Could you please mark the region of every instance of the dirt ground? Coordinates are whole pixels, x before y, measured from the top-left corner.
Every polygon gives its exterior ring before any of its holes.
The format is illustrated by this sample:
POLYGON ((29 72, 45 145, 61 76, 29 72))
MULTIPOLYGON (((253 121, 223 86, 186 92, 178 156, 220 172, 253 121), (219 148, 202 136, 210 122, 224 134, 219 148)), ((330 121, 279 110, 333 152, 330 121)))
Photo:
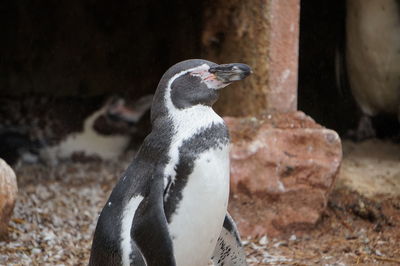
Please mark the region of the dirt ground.
POLYGON ((400 265, 400 247, 399 243, 400 235, 400 197, 386 199, 382 201, 372 201, 355 192, 345 189, 336 189, 332 196, 327 209, 318 225, 312 230, 280 239, 269 239, 265 237, 257 240, 252 238, 246 246, 251 265, 335 265, 373 264, 400 265))
MULTIPOLYGON (((344 159, 336 187, 332 193, 327 208, 320 221, 314 229, 277 239, 269 239, 266 235, 256 239, 244 239, 249 265, 348 265, 361 264, 400 265, 400 145, 382 141, 373 140, 361 143, 344 142, 344 159)), ((0 265, 87 265, 91 241, 98 214, 118 177, 129 163, 133 153, 129 153, 118 161, 110 162, 65 162, 54 168, 45 167, 41 165, 22 165, 16 168, 19 185, 19 200, 15 208, 13 217, 9 227, 9 239, 0 243, 0 265)))
MULTIPOLYGON (((327 208, 316 227, 311 230, 277 239, 268 239, 266 236, 260 239, 251 239, 246 246, 250 258, 249 262, 253 265, 352 265, 356 264, 377 265, 400 265, 400 149, 400 145, 386 141, 376 140, 370 140, 359 143, 343 141, 343 152, 344 156, 336 185, 330 197, 327 208)), ((244 198, 234 202, 239 205, 247 199, 244 198)))

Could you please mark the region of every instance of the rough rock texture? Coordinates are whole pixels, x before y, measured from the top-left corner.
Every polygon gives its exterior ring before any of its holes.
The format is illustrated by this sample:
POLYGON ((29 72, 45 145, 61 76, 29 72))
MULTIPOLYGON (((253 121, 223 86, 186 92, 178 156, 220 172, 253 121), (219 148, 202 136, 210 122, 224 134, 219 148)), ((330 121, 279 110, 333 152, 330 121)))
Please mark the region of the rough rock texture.
POLYGON ((231 116, 258 115, 265 110, 286 111, 295 111, 297 103, 297 72, 300 0, 265 0, 259 1, 253 0, 247 1, 233 0, 229 1, 219 0, 207 1, 204 11, 202 38, 202 56, 215 62, 224 63, 240 61, 251 66, 254 72, 252 76, 242 82, 222 91, 222 96, 215 106, 219 113, 231 116))
POLYGON ((16 177, 14 172, 11 168, 4 160, 0 159, 0 239, 6 236, 8 225, 15 203, 18 189, 17 190, 17 186, 16 177))
POLYGON ((266 234, 273 236, 290 233, 313 226, 318 220, 327 203, 327 198, 333 186, 341 161, 342 155, 341 142, 336 132, 320 126, 302 112, 291 112, 287 113, 264 114, 259 118, 225 118, 232 137, 231 160, 231 190, 234 194, 233 201, 240 199, 249 208, 242 208, 241 213, 237 213, 235 209, 231 210, 238 223, 242 235, 249 236, 254 236, 266 234), (257 210, 257 215, 252 214, 257 210), (247 217, 253 217, 250 221, 247 217))

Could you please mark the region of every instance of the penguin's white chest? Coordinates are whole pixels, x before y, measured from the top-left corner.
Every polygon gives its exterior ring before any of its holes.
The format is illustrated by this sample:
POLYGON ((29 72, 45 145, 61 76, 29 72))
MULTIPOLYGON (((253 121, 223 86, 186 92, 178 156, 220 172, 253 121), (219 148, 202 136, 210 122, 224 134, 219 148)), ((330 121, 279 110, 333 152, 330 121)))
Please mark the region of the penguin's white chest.
POLYGON ((227 206, 229 194, 229 145, 224 145, 219 148, 206 151, 199 156, 194 163, 194 167, 182 192, 182 198, 175 212, 172 216, 169 228, 173 243, 176 262, 178 266, 206 266, 210 260, 222 228, 223 223, 227 210, 227 206))

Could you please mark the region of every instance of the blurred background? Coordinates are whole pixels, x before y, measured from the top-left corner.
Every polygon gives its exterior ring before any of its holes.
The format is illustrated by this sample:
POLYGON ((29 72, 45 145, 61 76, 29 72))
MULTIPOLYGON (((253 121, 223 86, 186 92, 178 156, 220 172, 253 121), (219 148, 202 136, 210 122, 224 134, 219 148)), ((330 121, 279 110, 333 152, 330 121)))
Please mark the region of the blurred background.
POLYGON ((9 224, 10 212, 4 212, 3 231, 9 234, 8 240, 0 244, 0 265, 46 263, 72 265, 86 264, 97 215, 121 172, 127 167, 144 137, 150 132, 149 114, 152 96, 162 75, 171 65, 188 58, 202 58, 221 63, 242 62, 252 66, 254 73, 250 78, 223 91, 215 109, 227 122, 232 134, 234 152, 261 139, 260 153, 241 162, 233 161, 231 209, 243 234, 251 265, 294 263, 317 265, 324 263, 400 263, 400 252, 397 246, 400 221, 400 122, 400 0, 281 0, 127 1, 86 0, 44 1, 1 1, 0 10, 0 155, 16 173, 19 189, 18 200, 14 189, 8 190, 0 186, 0 201, 9 197, 15 213, 9 224), (262 137, 269 134, 279 139, 272 144, 262 137))

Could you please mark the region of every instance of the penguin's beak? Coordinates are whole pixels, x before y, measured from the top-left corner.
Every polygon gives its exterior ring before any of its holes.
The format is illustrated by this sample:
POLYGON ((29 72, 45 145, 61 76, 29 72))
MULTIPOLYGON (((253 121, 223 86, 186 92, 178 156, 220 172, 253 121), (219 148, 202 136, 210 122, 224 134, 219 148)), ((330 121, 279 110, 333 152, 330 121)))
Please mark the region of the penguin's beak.
POLYGON ((217 79, 224 83, 230 83, 235 81, 242 80, 251 74, 252 72, 251 68, 248 65, 240 63, 233 63, 231 64, 224 64, 211 67, 208 71, 216 76, 217 79))

